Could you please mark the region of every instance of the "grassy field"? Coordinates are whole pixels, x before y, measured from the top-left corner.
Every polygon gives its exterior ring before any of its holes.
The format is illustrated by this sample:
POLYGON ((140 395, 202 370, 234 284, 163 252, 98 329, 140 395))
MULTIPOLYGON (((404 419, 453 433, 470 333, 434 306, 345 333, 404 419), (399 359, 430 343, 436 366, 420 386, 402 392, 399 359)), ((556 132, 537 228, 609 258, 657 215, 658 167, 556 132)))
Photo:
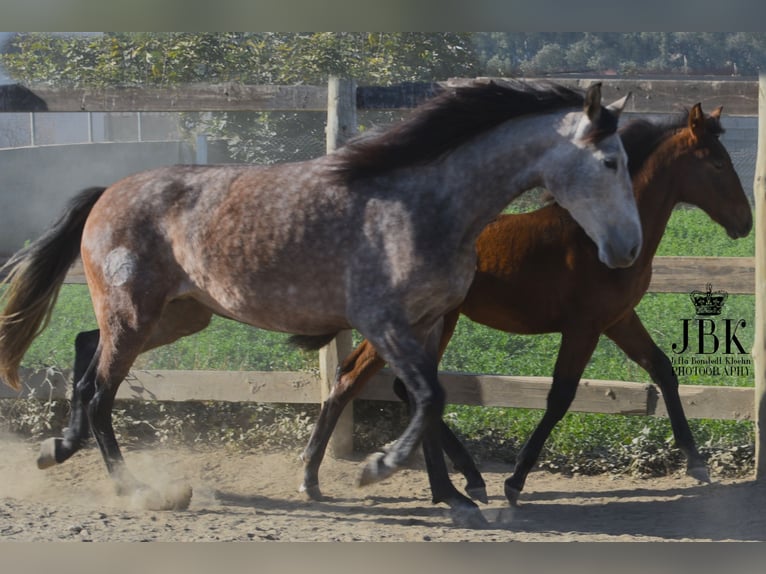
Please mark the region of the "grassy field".
MULTIPOLYGON (((547 445, 544 457, 550 467, 563 466, 577 470, 599 469, 646 459, 646 449, 663 451, 660 466, 679 461, 673 447, 668 420, 649 417, 622 417, 569 413, 557 427, 547 445), (630 454, 638 449, 645 454, 637 458, 630 454)), ((150 352, 140 357, 138 367, 151 369, 316 370, 317 353, 304 353, 285 345, 286 335, 257 330, 217 317, 208 329, 173 345, 150 352)), ((454 371, 549 376, 552 372, 560 339, 560 335, 518 336, 500 333, 462 319, 443 360, 441 369, 454 371)), ((524 438, 530 434, 541 414, 533 410, 471 407, 450 405, 446 417, 479 456, 512 459, 524 438)), ((95 327, 87 289, 83 286, 67 285, 62 291, 50 327, 35 341, 23 364, 32 367, 49 366, 68 367, 73 361, 72 343, 76 332, 95 327)), ((675 211, 657 255, 720 256, 752 256, 754 251, 753 235, 733 242, 698 209, 681 208, 675 211)), ((680 320, 691 316, 692 307, 686 294, 650 294, 645 296, 636 310, 660 348, 671 355, 671 344, 680 337, 680 320)), ((649 377, 641 368, 626 359, 612 342, 603 337, 584 374, 588 378, 649 382, 649 377)), ((752 424, 745 422, 695 420, 690 423, 700 446, 711 449, 751 444, 753 440, 752 424)), ((728 298, 722 317, 747 319, 748 327, 737 332, 746 351, 753 346, 754 301, 752 296, 733 295, 728 298)), ((698 376, 681 378, 681 384, 752 386, 752 377, 715 378, 698 376)), ((703 289, 707 279, 701 277, 698 285, 689 285, 690 289, 703 289)))

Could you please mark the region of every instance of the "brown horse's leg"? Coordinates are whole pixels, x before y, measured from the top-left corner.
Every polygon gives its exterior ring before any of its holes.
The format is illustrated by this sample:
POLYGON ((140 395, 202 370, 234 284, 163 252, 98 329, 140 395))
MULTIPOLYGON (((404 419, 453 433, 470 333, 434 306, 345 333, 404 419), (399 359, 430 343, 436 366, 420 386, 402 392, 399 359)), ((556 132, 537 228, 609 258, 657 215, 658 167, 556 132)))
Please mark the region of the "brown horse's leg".
POLYGON ((90 429, 86 411, 88 405, 93 396, 95 389, 95 383, 92 370, 88 372, 88 367, 93 363, 99 340, 99 330, 78 333, 75 342, 75 357, 73 375, 73 385, 71 401, 69 423, 64 430, 62 438, 53 438, 45 440, 41 445, 40 453, 38 457, 37 464, 40 469, 44 469, 65 461, 85 445, 90 436, 90 429))
POLYGON ((368 341, 364 340, 344 360, 338 371, 335 383, 330 394, 321 407, 320 413, 302 457, 304 464, 304 480, 299 490, 315 501, 321 499, 321 492, 319 488, 318 473, 322 461, 331 435, 339 417, 345 407, 362 389, 367 381, 386 364, 368 341))
POLYGON ((681 403, 678 391, 679 383, 670 360, 654 342, 636 313, 632 311, 629 315, 608 329, 605 334, 617 344, 626 354, 631 359, 648 372, 654 382, 661 390, 666 406, 676 444, 687 458, 687 474, 703 482, 711 482, 705 461, 698 451, 681 403))
POLYGON ((516 505, 528 475, 537 460, 546 440, 555 426, 566 413, 575 397, 577 388, 584 369, 598 342, 599 333, 563 333, 559 352, 554 370, 552 385, 548 394, 546 411, 530 437, 520 451, 512 476, 506 479, 504 489, 506 497, 512 505, 516 505))

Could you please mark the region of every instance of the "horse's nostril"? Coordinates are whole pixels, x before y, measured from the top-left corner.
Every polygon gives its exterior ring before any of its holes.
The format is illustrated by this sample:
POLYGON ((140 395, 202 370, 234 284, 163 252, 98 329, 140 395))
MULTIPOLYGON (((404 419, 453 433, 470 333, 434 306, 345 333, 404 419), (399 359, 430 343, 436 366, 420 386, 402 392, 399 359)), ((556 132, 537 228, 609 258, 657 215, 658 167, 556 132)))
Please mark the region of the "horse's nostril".
POLYGON ((639 244, 635 244, 637 245, 634 245, 630 252, 630 256, 634 261, 638 255, 640 251, 641 245, 639 244))

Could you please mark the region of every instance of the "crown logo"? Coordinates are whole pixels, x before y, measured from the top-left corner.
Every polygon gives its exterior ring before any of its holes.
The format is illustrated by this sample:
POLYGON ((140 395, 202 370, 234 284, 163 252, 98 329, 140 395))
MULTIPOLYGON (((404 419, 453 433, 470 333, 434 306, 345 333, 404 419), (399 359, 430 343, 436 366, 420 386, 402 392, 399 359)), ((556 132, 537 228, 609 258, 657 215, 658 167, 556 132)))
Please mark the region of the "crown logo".
POLYGON ((697 316, 705 316, 720 315, 724 304, 728 296, 728 292, 721 290, 714 292, 712 290, 712 286, 709 282, 706 287, 708 291, 702 292, 696 289, 690 293, 690 298, 696 310, 697 316))

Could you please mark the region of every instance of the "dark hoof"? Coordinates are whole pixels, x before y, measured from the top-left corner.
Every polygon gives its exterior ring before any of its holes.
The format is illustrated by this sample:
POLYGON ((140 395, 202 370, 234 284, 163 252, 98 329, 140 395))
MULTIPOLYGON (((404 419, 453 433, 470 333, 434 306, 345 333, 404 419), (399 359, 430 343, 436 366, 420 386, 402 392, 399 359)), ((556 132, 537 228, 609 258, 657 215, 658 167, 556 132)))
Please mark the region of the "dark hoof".
POLYGON ((472 500, 477 500, 485 504, 488 504, 488 498, 487 491, 485 486, 481 486, 469 487, 467 486, 465 491, 469 496, 472 500))
POLYGON ((513 487, 506 483, 504 489, 505 495, 511 506, 515 507, 519 506, 519 499, 521 492, 518 488, 513 487))
POLYGON ((460 505, 450 509, 450 515, 455 526, 460 528, 479 529, 485 529, 489 527, 489 523, 483 515, 477 506, 460 505))
POLYGON ((319 487, 318 484, 310 485, 302 484, 299 488, 299 492, 303 493, 304 497, 308 500, 315 501, 319 501, 323 500, 323 496, 319 487))
POLYGON ((711 480, 707 469, 705 465, 700 466, 688 467, 686 473, 687 475, 692 477, 701 482, 711 484, 711 480))
POLYGON ((357 486, 364 486, 378 482, 392 475, 398 468, 388 466, 385 461, 385 453, 381 452, 377 452, 369 456, 365 462, 358 477, 357 482, 357 486))
POLYGON ((42 442, 40 446, 40 451, 37 460, 37 465, 39 469, 46 469, 61 463, 60 457, 57 457, 57 452, 61 453, 61 447, 63 443, 63 439, 59 438, 50 438, 42 442))

